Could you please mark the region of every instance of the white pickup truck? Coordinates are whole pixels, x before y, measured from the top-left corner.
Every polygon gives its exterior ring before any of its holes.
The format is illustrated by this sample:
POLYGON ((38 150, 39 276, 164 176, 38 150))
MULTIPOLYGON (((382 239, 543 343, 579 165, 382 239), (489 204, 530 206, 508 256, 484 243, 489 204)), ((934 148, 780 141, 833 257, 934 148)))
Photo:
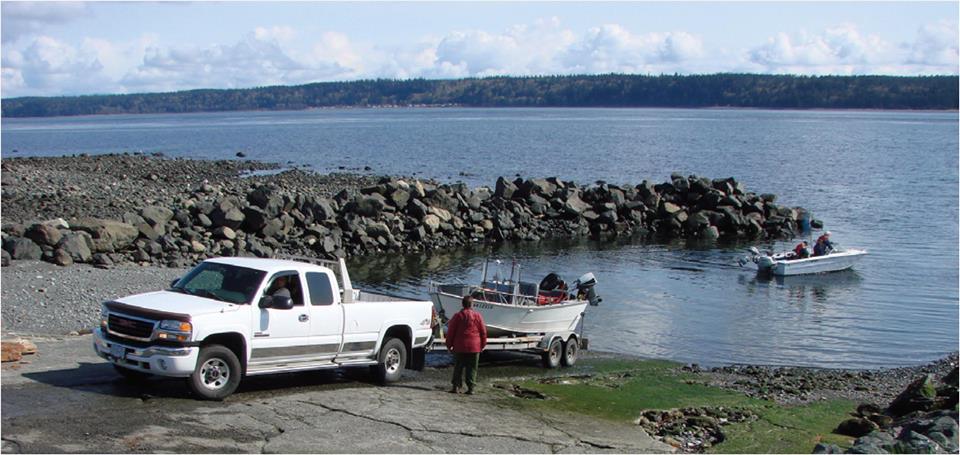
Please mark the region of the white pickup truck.
POLYGON ((100 327, 94 330, 94 349, 99 356, 111 362, 119 373, 130 379, 153 375, 186 378, 190 388, 201 398, 219 400, 234 392, 243 376, 354 366, 369 366, 383 383, 399 380, 402 368, 422 369, 425 349, 430 341, 434 317, 432 302, 409 300, 353 289, 344 261, 317 261, 317 265, 300 261, 235 257, 205 260, 165 290, 129 296, 102 303, 100 327))

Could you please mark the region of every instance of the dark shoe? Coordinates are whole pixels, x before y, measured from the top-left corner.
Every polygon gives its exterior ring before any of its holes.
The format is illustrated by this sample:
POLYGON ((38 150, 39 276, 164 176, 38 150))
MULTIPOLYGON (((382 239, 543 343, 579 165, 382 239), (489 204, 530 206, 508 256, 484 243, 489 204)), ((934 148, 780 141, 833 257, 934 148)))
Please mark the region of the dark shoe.
POLYGON ((474 394, 474 390, 472 389, 468 389, 466 392, 467 395, 472 395, 474 394))

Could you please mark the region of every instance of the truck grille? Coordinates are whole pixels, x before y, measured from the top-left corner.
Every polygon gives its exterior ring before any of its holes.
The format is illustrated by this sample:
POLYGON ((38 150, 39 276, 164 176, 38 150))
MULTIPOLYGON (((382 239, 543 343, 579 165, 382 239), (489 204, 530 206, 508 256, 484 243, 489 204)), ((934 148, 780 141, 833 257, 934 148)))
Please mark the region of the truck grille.
POLYGON ((117 334, 144 339, 149 339, 153 333, 154 323, 137 319, 128 318, 114 314, 110 314, 108 318, 108 329, 117 334))

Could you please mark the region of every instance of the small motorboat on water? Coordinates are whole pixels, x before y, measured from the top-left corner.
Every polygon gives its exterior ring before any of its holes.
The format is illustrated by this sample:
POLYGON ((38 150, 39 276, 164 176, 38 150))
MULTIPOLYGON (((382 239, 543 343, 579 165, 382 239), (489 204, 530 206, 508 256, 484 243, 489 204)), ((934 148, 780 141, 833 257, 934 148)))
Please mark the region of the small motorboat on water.
POLYGON ((598 305, 601 299, 595 291, 596 279, 592 273, 587 273, 568 286, 557 274, 551 273, 538 283, 522 281, 520 277, 520 266, 514 262, 509 278, 503 279, 498 271, 488 280, 489 263, 485 261, 480 285, 457 283, 442 284, 431 283, 429 293, 442 319, 448 319, 461 310, 463 297, 469 295, 474 297, 473 308, 482 315, 487 326, 488 337, 576 330, 587 305, 598 305))
POLYGON ((755 246, 749 249, 751 255, 740 260, 740 265, 750 262, 755 263, 759 273, 767 273, 779 276, 786 276, 829 272, 845 270, 850 268, 863 257, 867 254, 867 250, 853 249, 833 250, 824 255, 800 258, 792 252, 775 253, 771 252, 761 253, 755 246))

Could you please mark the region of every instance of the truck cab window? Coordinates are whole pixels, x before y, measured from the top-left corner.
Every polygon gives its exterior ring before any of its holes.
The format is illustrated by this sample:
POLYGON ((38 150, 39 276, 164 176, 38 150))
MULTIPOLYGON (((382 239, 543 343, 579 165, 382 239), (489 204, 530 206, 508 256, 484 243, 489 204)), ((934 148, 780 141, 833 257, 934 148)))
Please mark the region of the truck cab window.
POLYGON ((265 291, 265 295, 277 295, 288 296, 292 299, 294 306, 300 306, 304 305, 303 300, 303 294, 298 274, 295 272, 280 272, 274 276, 270 284, 265 291))
POLYGON ((334 300, 333 291, 331 285, 330 277, 324 273, 312 272, 306 272, 306 280, 308 285, 312 305, 331 305, 334 300))

